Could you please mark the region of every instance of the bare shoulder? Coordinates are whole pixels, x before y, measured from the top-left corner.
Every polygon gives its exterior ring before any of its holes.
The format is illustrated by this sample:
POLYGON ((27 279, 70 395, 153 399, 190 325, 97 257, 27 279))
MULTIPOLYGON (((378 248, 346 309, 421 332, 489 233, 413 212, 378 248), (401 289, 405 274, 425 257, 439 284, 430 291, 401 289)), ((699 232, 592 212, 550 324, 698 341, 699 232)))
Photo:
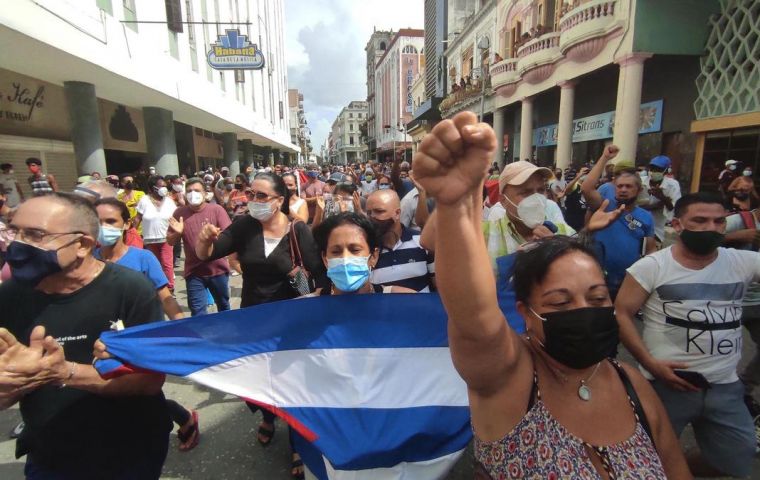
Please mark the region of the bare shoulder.
POLYGON ((418 292, 412 289, 404 287, 398 286, 392 286, 390 292, 391 293, 418 293, 418 292))
POLYGON ((650 423, 655 424, 660 420, 663 407, 658 396, 654 390, 650 382, 641 373, 638 368, 623 362, 618 362, 628 376, 633 386, 635 391, 639 398, 650 423))

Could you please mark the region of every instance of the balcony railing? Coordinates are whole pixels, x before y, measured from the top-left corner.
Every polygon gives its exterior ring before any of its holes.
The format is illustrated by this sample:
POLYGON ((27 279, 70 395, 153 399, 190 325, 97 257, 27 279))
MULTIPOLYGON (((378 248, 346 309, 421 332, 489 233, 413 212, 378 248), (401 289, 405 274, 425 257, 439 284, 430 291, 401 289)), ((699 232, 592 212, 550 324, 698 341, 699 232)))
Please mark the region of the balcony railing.
POLYGON ((518 53, 518 58, 522 59, 528 56, 544 51, 554 49, 559 47, 560 32, 549 32, 535 39, 531 40, 519 48, 518 53))
POLYGON ((562 16, 559 26, 561 34, 560 41, 560 50, 573 61, 586 61, 600 52, 604 45, 606 36, 615 30, 623 26, 623 16, 617 11, 621 8, 620 0, 592 0, 571 10, 562 16), (577 45, 582 45, 581 49, 572 49, 577 51, 567 51, 577 45))
MULTIPOLYGON (((451 93, 442 100, 439 106, 439 110, 443 113, 453 110, 460 106, 471 103, 480 98, 483 93, 483 85, 478 81, 469 86, 451 93)), ((485 79, 485 94, 488 95, 491 88, 491 77, 487 76, 485 79)))
POLYGON ((493 88, 496 89, 504 85, 517 82, 520 78, 517 68, 518 58, 511 58, 509 59, 503 60, 493 65, 490 71, 493 88))
POLYGON ((619 0, 593 0, 579 6, 568 12, 561 18, 560 25, 560 32, 564 32, 580 24, 598 19, 608 17, 614 17, 616 5, 619 0))

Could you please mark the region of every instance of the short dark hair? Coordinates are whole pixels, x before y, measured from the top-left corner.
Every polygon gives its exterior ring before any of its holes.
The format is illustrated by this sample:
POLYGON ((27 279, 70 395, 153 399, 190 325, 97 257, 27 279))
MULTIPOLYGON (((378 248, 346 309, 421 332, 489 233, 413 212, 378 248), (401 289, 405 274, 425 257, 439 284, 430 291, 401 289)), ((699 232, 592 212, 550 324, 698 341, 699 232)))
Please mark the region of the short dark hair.
POLYGON ((41 160, 38 158, 32 157, 30 157, 25 160, 26 165, 36 164, 41 166, 42 164, 41 160))
POLYGON ((573 238, 562 235, 556 235, 536 241, 532 247, 517 252, 513 270, 513 278, 515 294, 518 301, 526 302, 535 286, 544 280, 551 265, 560 258, 572 252, 580 252, 592 258, 602 271, 601 265, 594 251, 587 245, 573 238))
POLYGON ((119 176, 120 180, 122 180, 126 177, 129 177, 134 179, 134 174, 130 173, 123 173, 119 176))
POLYGON ((697 203, 718 204, 725 207, 724 201, 721 196, 713 192, 695 192, 684 195, 676 202, 674 208, 674 217, 681 218, 686 212, 689 206, 697 203))
POLYGON ((194 184, 200 184, 205 190, 205 184, 201 178, 197 177, 190 177, 185 183, 185 189, 187 190, 188 187, 194 184))
POLYGON ((346 182, 341 182, 336 184, 336 186, 334 190, 336 192, 344 192, 350 194, 348 195, 352 195, 357 191, 357 187, 355 184, 346 182))
POLYGON ((103 198, 97 200, 94 204, 96 208, 101 205, 111 206, 119 210, 122 218, 125 223, 130 220, 130 213, 128 208, 125 203, 113 197, 103 198))
POLYGON ((333 230, 338 227, 344 225, 354 225, 362 229, 370 251, 373 252, 378 246, 378 241, 375 229, 371 222, 366 216, 351 212, 343 212, 324 219, 313 231, 314 238, 322 254, 326 253, 330 236, 333 230))
POLYGON ((155 175, 148 177, 147 183, 147 187, 148 191, 152 193, 152 190, 156 187, 159 180, 164 180, 164 177, 156 175, 155 175))
POLYGON ((280 210, 286 215, 289 215, 290 211, 289 207, 290 197, 290 192, 281 177, 275 173, 267 172, 263 172, 255 175, 254 180, 265 180, 269 181, 276 193, 284 198, 284 201, 280 210))

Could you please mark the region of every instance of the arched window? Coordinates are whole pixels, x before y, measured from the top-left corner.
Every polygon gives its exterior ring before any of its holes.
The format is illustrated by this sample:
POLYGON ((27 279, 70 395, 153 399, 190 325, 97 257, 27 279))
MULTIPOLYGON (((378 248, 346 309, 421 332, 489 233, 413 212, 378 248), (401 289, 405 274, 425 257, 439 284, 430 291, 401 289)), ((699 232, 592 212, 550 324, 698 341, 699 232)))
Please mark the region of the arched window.
POLYGON ((386 50, 386 46, 385 42, 381 42, 380 45, 380 50, 386 50))
POLYGON ((412 45, 408 45, 404 47, 402 53, 407 54, 416 54, 418 53, 416 48, 412 45))

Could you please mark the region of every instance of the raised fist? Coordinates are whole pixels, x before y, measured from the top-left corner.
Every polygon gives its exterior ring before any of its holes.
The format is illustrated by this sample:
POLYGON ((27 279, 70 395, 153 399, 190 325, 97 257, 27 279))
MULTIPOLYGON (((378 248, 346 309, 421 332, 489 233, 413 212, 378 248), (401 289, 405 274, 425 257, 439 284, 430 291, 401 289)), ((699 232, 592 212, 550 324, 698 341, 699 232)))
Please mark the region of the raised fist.
POLYGON ((461 112, 453 118, 442 121, 423 140, 413 160, 414 179, 428 194, 442 204, 454 204, 481 188, 489 167, 493 159, 497 144, 494 132, 488 124, 477 122, 477 117, 472 112, 461 112))

